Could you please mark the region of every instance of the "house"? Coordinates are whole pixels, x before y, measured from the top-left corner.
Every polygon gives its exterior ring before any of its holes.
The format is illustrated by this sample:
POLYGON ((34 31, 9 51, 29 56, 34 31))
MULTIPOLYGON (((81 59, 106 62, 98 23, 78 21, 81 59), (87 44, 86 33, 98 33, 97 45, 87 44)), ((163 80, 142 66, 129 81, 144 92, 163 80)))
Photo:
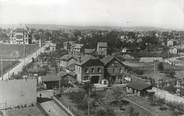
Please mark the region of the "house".
POLYGON ((32 40, 31 35, 29 31, 23 28, 16 28, 15 30, 11 31, 10 36, 10 44, 31 44, 32 42, 32 40))
POLYGON ((127 93, 132 94, 138 96, 143 96, 147 95, 147 90, 151 90, 152 89, 152 85, 148 83, 141 79, 132 79, 132 81, 131 82, 127 84, 126 89, 127 93))
POLYGON ((45 52, 49 53, 50 52, 54 52, 56 49, 56 44, 49 41, 49 43, 48 41, 49 45, 45 50, 45 52))
POLYGON ((82 53, 82 49, 84 45, 82 44, 75 43, 72 47, 71 53, 74 55, 80 55, 82 53))
POLYGON ((97 45, 97 54, 101 56, 106 56, 107 54, 107 49, 108 47, 107 42, 98 42, 97 45))
POLYGON ((83 55, 75 65, 75 72, 77 75, 77 80, 79 83, 83 83, 84 82, 89 81, 94 84, 101 83, 101 81, 104 77, 104 66, 103 62, 100 61, 100 59, 94 57, 89 55, 85 55, 84 57, 83 55))
POLYGON ((74 56, 70 54, 67 54, 63 56, 59 59, 59 66, 62 67, 60 66, 64 67, 67 67, 72 64, 76 62, 77 60, 78 59, 74 56))
POLYGON ((63 48, 68 51, 70 51, 71 50, 73 45, 74 45, 75 42, 73 41, 67 41, 63 43, 63 48))
POLYGON ((60 76, 57 76, 59 75, 52 73, 50 73, 44 76, 41 76, 41 82, 45 84, 47 89, 52 89, 59 88, 60 80, 61 80, 60 76))
POLYGON ((105 72, 104 70, 105 74, 105 78, 108 79, 110 84, 123 84, 124 80, 124 78, 126 75, 126 70, 125 66, 126 67, 117 57, 113 56, 107 56, 102 59, 101 60, 104 64, 105 72))
POLYGON ((174 46, 175 41, 172 39, 167 41, 167 46, 169 47, 174 46))

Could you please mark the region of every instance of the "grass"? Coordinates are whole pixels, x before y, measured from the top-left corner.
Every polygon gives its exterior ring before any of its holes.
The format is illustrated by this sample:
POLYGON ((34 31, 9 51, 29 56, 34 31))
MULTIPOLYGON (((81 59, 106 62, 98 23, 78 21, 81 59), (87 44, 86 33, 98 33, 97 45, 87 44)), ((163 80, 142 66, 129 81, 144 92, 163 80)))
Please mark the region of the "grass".
POLYGON ((40 47, 37 45, 24 45, 8 44, 0 44, 0 57, 5 58, 21 58, 26 56, 32 53, 38 49, 40 47))
POLYGON ((45 116, 44 113, 42 113, 40 109, 36 106, 32 106, 34 107, 29 107, 18 109, 14 109, 8 110, 6 111, 7 115, 8 116, 45 116))
MULTIPOLYGON (((0 69, 1 69, 2 66, 3 71, 3 75, 5 73, 17 64, 18 64, 18 61, 3 61, 1 66, 1 63, 0 64, 0 69)), ((0 76, 2 73, 2 71, 0 70, 0 76)))

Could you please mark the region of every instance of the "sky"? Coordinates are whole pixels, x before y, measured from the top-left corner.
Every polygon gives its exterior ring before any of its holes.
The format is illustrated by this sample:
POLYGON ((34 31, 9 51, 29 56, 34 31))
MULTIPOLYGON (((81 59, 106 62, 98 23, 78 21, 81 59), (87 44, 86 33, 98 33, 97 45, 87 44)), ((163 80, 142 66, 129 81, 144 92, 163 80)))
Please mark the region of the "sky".
POLYGON ((54 24, 67 25, 90 26, 119 26, 123 27, 136 26, 146 26, 177 29, 184 29, 184 0, 0 0, 0 24, 54 24))

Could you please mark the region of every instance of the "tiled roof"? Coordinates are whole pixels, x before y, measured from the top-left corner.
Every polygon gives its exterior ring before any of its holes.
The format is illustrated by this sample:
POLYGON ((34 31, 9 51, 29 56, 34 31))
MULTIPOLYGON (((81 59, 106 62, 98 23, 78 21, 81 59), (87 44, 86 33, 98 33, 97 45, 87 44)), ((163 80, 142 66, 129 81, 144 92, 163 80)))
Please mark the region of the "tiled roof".
POLYGON ((134 89, 139 90, 143 90, 147 88, 151 87, 151 84, 149 84, 143 80, 141 79, 139 79, 135 78, 137 79, 132 79, 132 80, 127 86, 134 89))
POLYGON ((91 59, 98 59, 93 56, 89 55, 85 55, 80 57, 78 62, 75 64, 82 65, 84 64, 91 59))
POLYGON ((71 54, 67 54, 63 56, 59 59, 67 61, 71 59, 71 58, 78 59, 76 58, 72 55, 71 54))
POLYGON ((57 75, 58 74, 50 73, 45 76, 43 76, 41 77, 43 82, 57 81, 61 80, 59 79, 61 78, 57 75))
POLYGON ((113 56, 107 56, 102 59, 101 60, 104 64, 105 65, 106 65, 114 59, 115 59, 122 64, 123 64, 117 57, 113 56))

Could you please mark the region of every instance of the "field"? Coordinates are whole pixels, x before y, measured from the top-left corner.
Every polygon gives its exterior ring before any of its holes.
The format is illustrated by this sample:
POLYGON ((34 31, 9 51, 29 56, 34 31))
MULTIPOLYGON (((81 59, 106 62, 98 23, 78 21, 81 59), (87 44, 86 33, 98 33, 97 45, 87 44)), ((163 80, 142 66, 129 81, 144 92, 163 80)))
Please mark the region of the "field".
POLYGON ((3 70, 3 74, 4 73, 6 72, 18 63, 18 61, 3 61, 2 64, 0 62, 0 76, 1 74, 1 66, 3 70))
POLYGON ((40 47, 37 45, 23 45, 7 44, 0 44, 0 57, 3 58, 21 58, 26 56, 32 53, 38 49, 40 47))
POLYGON ((13 109, 9 110, 6 112, 7 116, 45 116, 43 112, 37 107, 39 106, 35 106, 33 107, 29 107, 17 109, 13 109))

